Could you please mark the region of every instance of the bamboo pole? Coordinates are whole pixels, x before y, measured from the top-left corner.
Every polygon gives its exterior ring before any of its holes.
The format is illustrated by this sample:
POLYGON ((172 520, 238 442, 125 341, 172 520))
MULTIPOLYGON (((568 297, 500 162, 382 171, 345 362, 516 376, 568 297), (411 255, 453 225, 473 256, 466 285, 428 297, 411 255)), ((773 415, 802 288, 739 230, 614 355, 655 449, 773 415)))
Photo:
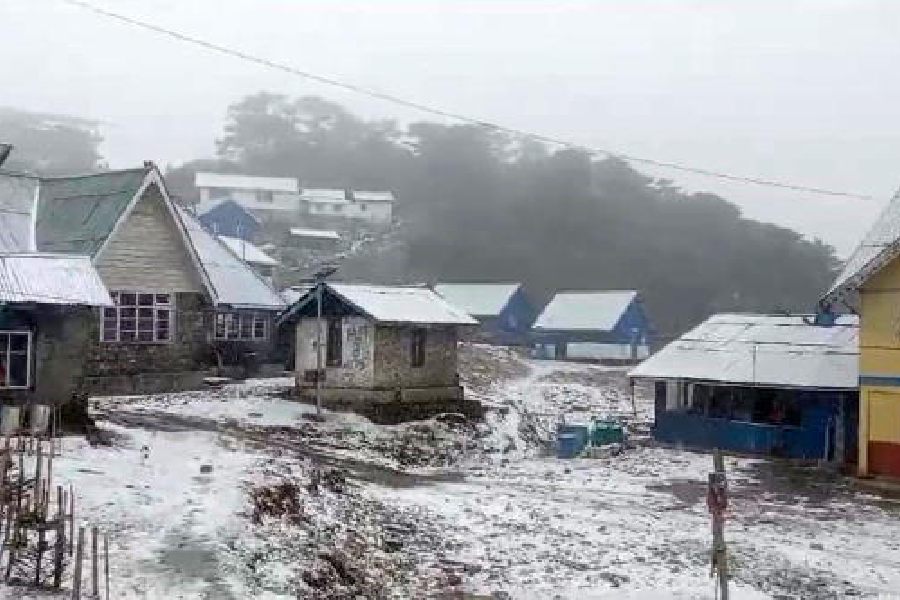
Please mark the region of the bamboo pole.
POLYGON ((63 486, 57 485, 57 510, 56 537, 54 551, 54 572, 53 587, 58 589, 61 584, 63 560, 65 541, 65 500, 63 486))
POLYGON ((105 584, 106 600, 110 600, 109 579, 109 544, 108 533, 104 533, 104 560, 105 580, 105 584))
POLYGON ((98 530, 97 526, 93 526, 91 530, 92 578, 92 590, 94 598, 99 598, 100 594, 99 581, 99 555, 98 534, 98 530))
POLYGON ((82 568, 85 538, 85 531, 84 527, 79 527, 78 538, 73 577, 72 600, 80 600, 81 596, 81 590, 82 568))

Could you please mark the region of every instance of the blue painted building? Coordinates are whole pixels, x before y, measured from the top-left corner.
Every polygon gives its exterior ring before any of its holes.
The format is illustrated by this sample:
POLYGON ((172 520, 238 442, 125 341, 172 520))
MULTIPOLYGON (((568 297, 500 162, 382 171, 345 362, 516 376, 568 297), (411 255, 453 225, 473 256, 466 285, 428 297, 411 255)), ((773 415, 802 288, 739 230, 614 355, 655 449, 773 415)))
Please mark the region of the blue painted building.
POLYGON ((537 318, 532 328, 531 336, 536 356, 540 358, 567 360, 588 360, 619 363, 636 362, 649 356, 649 346, 652 327, 639 294, 632 290, 620 291, 573 291, 557 293, 537 318))
POLYGON ((524 344, 527 340, 527 335, 536 315, 536 311, 528 299, 520 283, 441 283, 434 286, 436 292, 451 304, 463 310, 479 322, 479 327, 470 334, 472 338, 483 341, 502 344, 524 344))
POLYGON ((629 373, 630 378, 653 383, 655 421, 654 436, 658 441, 692 447, 845 463, 855 461, 857 440, 858 319, 842 315, 830 326, 816 325, 812 316, 725 314, 714 316, 664 348, 629 373))
POLYGON ((252 241, 261 228, 261 222, 247 210, 235 201, 228 199, 217 204, 197 218, 207 230, 221 236, 225 236, 252 241))

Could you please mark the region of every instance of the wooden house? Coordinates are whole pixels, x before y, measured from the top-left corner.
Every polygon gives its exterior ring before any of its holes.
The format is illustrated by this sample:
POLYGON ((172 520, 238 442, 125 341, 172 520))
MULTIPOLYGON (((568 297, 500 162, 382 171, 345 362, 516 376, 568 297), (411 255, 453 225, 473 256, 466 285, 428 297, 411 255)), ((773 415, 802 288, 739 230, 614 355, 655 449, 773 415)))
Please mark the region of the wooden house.
POLYGON ((551 359, 597 361, 615 363, 635 362, 648 357, 651 326, 640 297, 636 291, 571 291, 557 293, 536 319, 532 327, 532 337, 536 357, 551 359))
POLYGON ((848 311, 858 314, 860 326, 859 341, 859 441, 858 470, 861 475, 878 475, 900 478, 900 315, 900 220, 900 193, 897 193, 849 259, 829 290, 822 299, 819 320, 826 323, 831 321, 836 313, 848 311))
POLYGON ((256 240, 262 228, 261 220, 234 200, 228 199, 216 204, 198 216, 198 220, 203 224, 206 229, 216 235, 225 236, 251 241, 256 240))
POLYGON ((855 462, 857 443, 857 396, 858 322, 854 316, 843 316, 830 326, 817 326, 812 315, 723 314, 714 316, 654 354, 629 373, 630 378, 652 383, 655 397, 654 438, 663 442, 704 449, 720 448, 740 452, 829 461, 839 464, 855 462))
POLYGON ((528 300, 520 283, 439 283, 434 286, 434 290, 452 305, 462 309, 479 322, 479 327, 472 331, 472 338, 478 341, 503 344, 524 344, 527 339, 527 334, 536 315, 534 309, 528 300))
POLYGON ((322 320, 318 318, 318 288, 313 288, 292 305, 283 318, 284 322, 292 324, 296 333, 296 381, 301 396, 311 401, 316 396, 317 379, 327 406, 348 407, 383 421, 396 421, 439 412, 470 412, 477 403, 466 403, 458 377, 457 345, 462 327, 477 325, 476 321, 463 311, 449 304, 431 290, 423 287, 394 287, 335 283, 322 286, 322 320), (322 372, 318 371, 320 347, 322 372))
POLYGON ((149 163, 142 168, 98 173, 88 176, 31 179, 34 190, 29 237, 31 251, 87 257, 109 293, 114 305, 103 308, 90 325, 91 348, 82 355, 85 390, 102 393, 130 393, 199 387, 203 378, 230 364, 244 368, 273 361, 271 340, 275 314, 283 308, 281 297, 231 251, 206 231, 188 211, 172 202, 158 168, 149 163))

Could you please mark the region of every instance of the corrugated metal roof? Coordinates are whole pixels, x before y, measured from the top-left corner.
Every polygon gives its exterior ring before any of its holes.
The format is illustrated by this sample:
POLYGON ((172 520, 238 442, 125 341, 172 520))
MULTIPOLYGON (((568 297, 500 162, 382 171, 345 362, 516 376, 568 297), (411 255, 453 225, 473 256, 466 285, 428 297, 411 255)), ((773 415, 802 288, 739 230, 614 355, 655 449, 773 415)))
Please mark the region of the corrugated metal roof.
POLYGON ((278 266, 278 262, 255 245, 242 239, 226 236, 218 236, 219 240, 243 261, 249 264, 265 266, 278 266))
POLYGON ((839 317, 836 324, 830 327, 811 325, 805 322, 812 317, 800 315, 789 316, 722 314, 712 317, 677 340, 671 343, 630 372, 630 377, 654 379, 681 379, 735 384, 814 388, 851 389, 858 387, 858 318, 850 315, 839 317))
POLYGON ((195 177, 195 187, 202 188, 256 190, 295 193, 299 193, 299 184, 297 179, 286 177, 274 177, 252 176, 206 172, 196 172, 195 177))
POLYGON ((36 229, 36 243, 38 251, 80 254, 93 256, 110 234, 123 213, 144 182, 149 172, 148 168, 112 171, 85 176, 41 179, 36 229))
POLYGON ((183 223, 200 263, 206 274, 211 288, 210 293, 215 304, 221 304, 241 308, 282 309, 285 304, 281 297, 261 278, 222 243, 205 230, 196 218, 181 206, 175 207, 183 223))
POLYGON ((850 257, 826 294, 825 299, 832 298, 848 292, 853 292, 884 265, 900 253, 900 191, 895 195, 850 257))
POLYGON ((290 306, 294 304, 309 292, 314 286, 312 285, 298 285, 287 288, 280 291, 280 295, 285 300, 286 305, 290 306))
POLYGON ((354 191, 352 193, 355 201, 372 202, 383 202, 392 203, 395 199, 393 193, 389 191, 354 191))
POLYGON ((305 201, 315 203, 324 203, 333 204, 335 203, 346 204, 350 202, 346 197, 346 192, 342 189, 330 189, 308 188, 301 189, 301 198, 305 201))
POLYGON ((32 244, 32 231, 33 227, 32 214, 39 183, 37 178, 6 173, 0 173, 0 252, 27 252, 34 251, 32 244))
POLYGON ((447 301, 474 316, 497 316, 501 313, 517 290, 522 286, 518 283, 446 283, 434 285, 434 290, 447 301))
POLYGON ((332 291, 376 321, 384 323, 440 324, 457 325, 478 325, 476 321, 460 309, 450 304, 430 289, 423 287, 381 286, 358 284, 335 284, 327 284, 332 291))
POLYGON ((0 302, 101 306, 113 306, 107 290, 93 266, 89 257, 52 254, 2 254, 0 258, 0 302))
POLYGON ((535 321, 534 329, 553 331, 612 331, 630 305, 637 297, 637 291, 629 290, 627 291, 574 291, 557 293, 535 321))
POLYGON ((339 240, 340 236, 338 232, 334 230, 324 230, 304 228, 293 227, 289 229, 292 236, 322 239, 339 240))

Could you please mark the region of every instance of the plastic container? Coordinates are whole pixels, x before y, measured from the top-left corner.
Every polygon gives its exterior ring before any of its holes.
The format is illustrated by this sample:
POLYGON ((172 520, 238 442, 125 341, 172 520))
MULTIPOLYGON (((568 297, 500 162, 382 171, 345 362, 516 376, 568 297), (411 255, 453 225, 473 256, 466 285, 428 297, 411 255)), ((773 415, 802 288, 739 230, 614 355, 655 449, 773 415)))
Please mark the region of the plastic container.
POLYGON ((591 435, 591 443, 595 446, 600 446, 624 442, 625 438, 624 428, 621 424, 614 421, 599 421, 594 423, 593 429, 591 435))
POLYGON ((30 416, 30 430, 32 434, 41 434, 47 431, 50 413, 50 407, 47 405, 32 405, 29 410, 30 416))
POLYGON ((579 438, 576 434, 568 433, 561 433, 557 435, 557 458, 566 459, 574 458, 579 455, 583 447, 579 438))
POLYGON ((5 436, 10 435, 17 431, 19 429, 21 421, 21 410, 19 406, 3 405, 5 406, 0 406, 0 434, 5 436))

